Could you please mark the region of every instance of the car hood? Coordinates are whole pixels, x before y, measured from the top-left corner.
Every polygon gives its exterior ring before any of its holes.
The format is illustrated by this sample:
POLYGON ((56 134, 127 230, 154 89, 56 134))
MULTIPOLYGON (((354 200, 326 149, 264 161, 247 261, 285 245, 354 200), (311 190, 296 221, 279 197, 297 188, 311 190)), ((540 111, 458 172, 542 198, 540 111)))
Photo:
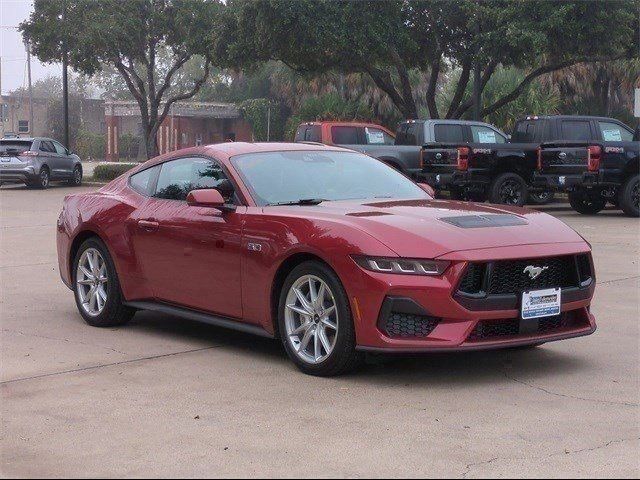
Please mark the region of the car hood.
POLYGON ((270 210, 283 208, 282 214, 320 221, 327 220, 348 224, 372 236, 402 257, 412 258, 436 258, 451 252, 470 250, 539 244, 585 242, 578 234, 562 222, 547 214, 533 210, 499 205, 477 204, 467 202, 424 199, 420 200, 370 201, 364 202, 345 201, 325 202, 314 206, 266 207, 270 210))

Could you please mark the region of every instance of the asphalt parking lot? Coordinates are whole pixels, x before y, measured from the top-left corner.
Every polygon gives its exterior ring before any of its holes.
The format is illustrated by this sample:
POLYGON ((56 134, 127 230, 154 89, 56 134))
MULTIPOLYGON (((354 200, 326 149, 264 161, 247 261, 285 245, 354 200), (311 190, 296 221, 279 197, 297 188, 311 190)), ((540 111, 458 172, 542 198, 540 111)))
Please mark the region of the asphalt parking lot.
POLYGON ((640 303, 640 222, 611 209, 595 217, 580 216, 561 203, 542 208, 575 228, 593 245, 598 281, 593 308, 600 328, 590 337, 549 344, 535 349, 397 358, 371 362, 352 375, 331 379, 305 377, 294 368, 277 342, 153 313, 139 313, 127 327, 100 330, 87 326, 77 312, 71 292, 60 282, 56 261, 55 223, 64 195, 90 188, 53 187, 46 191, 4 186, 0 190, 0 473, 3 477, 74 476, 183 476, 386 477, 390 476, 511 477, 639 477, 640 469, 639 307, 640 303))

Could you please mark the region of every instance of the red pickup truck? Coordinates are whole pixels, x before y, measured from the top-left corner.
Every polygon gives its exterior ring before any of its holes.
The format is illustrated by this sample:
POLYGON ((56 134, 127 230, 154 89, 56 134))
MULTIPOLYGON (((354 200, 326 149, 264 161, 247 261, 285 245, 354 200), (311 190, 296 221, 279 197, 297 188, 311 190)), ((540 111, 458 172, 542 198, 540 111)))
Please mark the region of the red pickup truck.
POLYGON ((297 129, 294 139, 295 142, 315 142, 330 145, 394 145, 395 135, 384 127, 373 123, 357 122, 319 121, 317 122, 307 122, 300 125, 297 129))

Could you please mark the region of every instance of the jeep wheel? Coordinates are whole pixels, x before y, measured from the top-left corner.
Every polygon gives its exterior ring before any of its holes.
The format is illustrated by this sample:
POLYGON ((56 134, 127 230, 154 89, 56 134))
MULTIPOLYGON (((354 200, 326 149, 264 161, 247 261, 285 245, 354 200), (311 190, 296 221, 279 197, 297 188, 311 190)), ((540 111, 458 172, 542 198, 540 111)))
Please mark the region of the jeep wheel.
POLYGON ((640 175, 634 175, 627 179, 620 190, 619 197, 619 204, 625 214, 632 217, 639 217, 639 191, 640 175))
POLYGON ((606 199, 596 195, 590 194, 584 191, 579 190, 574 192, 570 192, 568 196, 571 207, 580 214, 591 215, 596 214, 604 208, 606 204, 606 199))

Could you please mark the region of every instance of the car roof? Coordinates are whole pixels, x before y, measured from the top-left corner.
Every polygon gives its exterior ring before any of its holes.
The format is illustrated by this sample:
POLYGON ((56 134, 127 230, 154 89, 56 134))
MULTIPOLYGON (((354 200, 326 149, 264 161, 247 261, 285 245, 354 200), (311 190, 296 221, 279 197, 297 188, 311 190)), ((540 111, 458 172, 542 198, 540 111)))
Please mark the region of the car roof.
POLYGON ((357 127, 362 126, 366 126, 379 127, 386 128, 379 124, 371 122, 344 121, 313 121, 311 122, 303 122, 298 126, 313 126, 311 125, 319 126, 323 125, 332 126, 355 126, 357 127))
POLYGON ((552 119, 584 120, 614 121, 619 122, 619 121, 613 118, 609 117, 594 116, 584 115, 529 115, 519 119, 517 121, 545 120, 552 119))
POLYGON ((490 123, 478 121, 468 120, 443 119, 416 119, 414 120, 407 120, 400 123, 417 123, 428 124, 432 123, 445 124, 450 124, 473 125, 487 125, 497 129, 490 123))

